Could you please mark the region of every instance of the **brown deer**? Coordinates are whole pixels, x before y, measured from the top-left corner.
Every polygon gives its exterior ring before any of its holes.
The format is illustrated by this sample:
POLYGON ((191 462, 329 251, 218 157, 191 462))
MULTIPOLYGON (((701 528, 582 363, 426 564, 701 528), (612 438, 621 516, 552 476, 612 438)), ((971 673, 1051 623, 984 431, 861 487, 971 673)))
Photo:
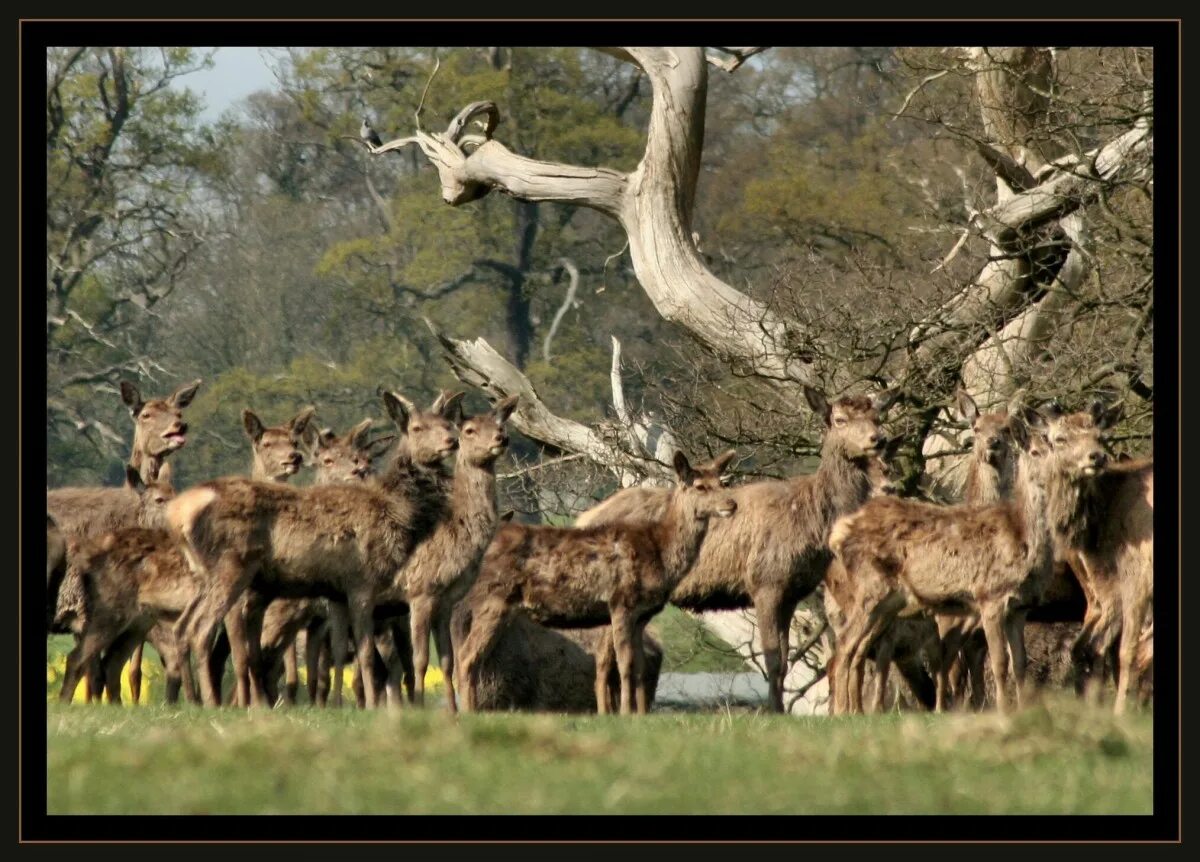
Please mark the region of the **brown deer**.
POLYGON ((1043 415, 1029 412, 1030 431, 1023 422, 1014 426, 1024 448, 1019 461, 1018 478, 1012 500, 985 506, 943 506, 895 498, 876 498, 836 523, 830 538, 831 548, 857 586, 858 600, 849 611, 846 638, 838 645, 837 685, 847 691, 860 676, 868 645, 900 612, 945 614, 956 613, 981 619, 997 691, 997 705, 1002 712, 1008 709, 1007 678, 1011 661, 1019 704, 1025 663, 1023 631, 1025 614, 1038 600, 1052 573, 1054 552, 1051 528, 1055 515, 1050 509, 1055 483, 1078 483, 1104 466, 1106 456, 1098 441, 1039 440, 1035 436, 1047 427, 1043 415))
MULTIPOLYGON (((935 682, 925 670, 926 659, 935 668, 940 654, 940 645, 936 625, 928 618, 923 616, 896 620, 873 644, 872 655, 877 669, 874 708, 874 712, 884 712, 890 668, 894 664, 918 701, 931 710, 935 705, 935 682)), ((843 608, 850 608, 854 599, 854 584, 837 558, 830 562, 824 581, 824 605, 826 618, 832 630, 834 647, 843 640, 847 616, 843 608)), ((868 473, 871 481, 871 497, 900 494, 899 475, 893 460, 902 438, 896 436, 888 442, 881 453, 870 461, 868 473)), ((837 654, 836 649, 826 666, 830 715, 862 710, 861 692, 854 686, 847 694, 837 688, 835 683, 837 654)))
MULTIPOLYGON (((448 419, 462 395, 441 394, 429 412, 420 412, 392 392, 385 392, 384 404, 403 435, 391 464, 378 481, 299 488, 233 477, 204 483, 183 493, 168 507, 168 521, 205 583, 204 595, 182 613, 176 629, 201 657, 200 687, 206 705, 216 701, 206 661, 216 626, 245 590, 252 586, 259 592, 283 597, 328 597, 347 600, 360 667, 369 668, 373 659, 374 610, 377 604, 407 600, 398 578, 414 547, 428 537, 449 511, 449 478, 441 463, 458 445, 454 427, 448 419)), ((246 636, 252 668, 259 668, 259 636, 251 615, 246 636)), ((363 673, 367 701, 375 702, 375 690, 371 673, 363 673)))
MULTIPOLYGON (((873 397, 843 397, 830 403, 821 392, 805 386, 806 400, 826 426, 818 471, 784 480, 759 481, 731 489, 741 515, 735 520, 715 523, 701 549, 697 562, 671 595, 672 604, 692 611, 755 608, 769 685, 769 707, 776 712, 783 712, 783 682, 789 665, 788 646, 791 621, 798 603, 820 585, 832 557, 827 545, 830 526, 838 516, 854 511, 866 500, 871 490, 870 461, 886 445, 879 418, 899 393, 890 390, 873 397)), ((666 497, 664 489, 630 488, 616 494, 577 518, 578 527, 624 520, 647 521, 660 516, 666 497)))
MULTIPOLYGON (((1131 686, 1137 691, 1138 665, 1149 665, 1149 661, 1138 662, 1138 654, 1152 657, 1152 635, 1147 633, 1153 605, 1153 462, 1149 460, 1120 461, 1107 466, 1101 458, 1095 471, 1079 483, 1059 482, 1053 487, 1056 549, 1078 577, 1087 601, 1083 627, 1073 647, 1080 689, 1084 688, 1097 663, 1103 661, 1114 645, 1118 646, 1116 713, 1122 713, 1131 686)), ((1087 412, 1064 414, 1054 405, 1048 427, 1052 445, 1102 448, 1104 432, 1114 423, 1117 413, 1095 400, 1087 412)))
MULTIPOLYGON (((67 546, 66 539, 53 517, 47 514, 47 597, 57 597, 61 584, 66 572, 66 564, 67 546)), ((47 605, 46 625, 48 630, 53 626, 56 607, 56 601, 48 598, 47 605)))
MULTIPOLYGON (((196 380, 179 388, 167 398, 144 400, 135 384, 121 380, 120 387, 122 399, 135 423, 132 451, 128 461, 142 485, 159 482, 159 474, 167 458, 186 444, 187 425, 183 420, 182 411, 191 403, 202 381, 196 380)), ((139 509, 139 494, 131 492, 128 480, 124 487, 69 487, 50 490, 47 494, 47 509, 67 542, 100 535, 125 526, 137 525, 143 513, 139 509)), ((54 616, 61 620, 51 626, 51 632, 62 633, 66 631, 61 621, 79 612, 83 595, 81 584, 74 577, 64 577, 57 592, 48 597, 56 608, 54 616)), ((169 486, 169 474, 161 482, 169 486)))
MULTIPOLYGON (((476 706, 479 711, 513 710, 570 713, 592 713, 597 711, 596 678, 599 672, 607 683, 605 702, 609 712, 615 712, 619 705, 621 679, 614 659, 598 668, 594 656, 613 656, 610 626, 585 629, 553 629, 539 625, 523 615, 515 615, 499 634, 494 647, 480 667, 476 706)), ((647 709, 653 705, 663 658, 662 646, 647 628, 644 634, 645 666, 642 682, 647 709)))
POLYGON ((620 711, 625 714, 649 709, 641 683, 644 670, 643 627, 662 607, 695 560, 711 517, 727 518, 739 508, 732 495, 721 487, 720 475, 735 454, 730 450, 710 463, 693 468, 684 453, 677 453, 673 464, 679 483, 668 495, 665 514, 654 523, 619 523, 581 528, 505 524, 486 551, 477 581, 459 607, 455 630, 461 634, 459 674, 467 710, 476 709, 480 665, 494 643, 498 631, 515 612, 524 611, 537 622, 564 627, 588 627, 611 623, 621 683, 620 711))
MULTIPOLYGON (((120 670, 134 649, 139 647, 161 620, 176 617, 197 594, 196 580, 167 531, 129 526, 77 545, 69 563, 84 585, 86 608, 78 642, 68 657, 60 700, 68 703, 83 671, 105 651, 104 673, 110 703, 120 703, 120 670)), ((176 702, 181 684, 186 687, 189 699, 196 699, 185 650, 177 649, 173 637, 152 637, 166 665, 168 703, 176 702)))
MULTIPOLYGON (((310 425, 316 408, 308 405, 289 421, 277 426, 267 427, 250 408, 242 410, 243 429, 251 443, 251 478, 258 481, 284 483, 298 473, 305 460, 305 452, 310 425)), ((230 609, 225 618, 226 634, 234 671, 234 703, 247 706, 252 700, 249 650, 247 644, 246 601, 244 597, 230 609)), ((140 659, 140 649, 133 660, 140 659)))

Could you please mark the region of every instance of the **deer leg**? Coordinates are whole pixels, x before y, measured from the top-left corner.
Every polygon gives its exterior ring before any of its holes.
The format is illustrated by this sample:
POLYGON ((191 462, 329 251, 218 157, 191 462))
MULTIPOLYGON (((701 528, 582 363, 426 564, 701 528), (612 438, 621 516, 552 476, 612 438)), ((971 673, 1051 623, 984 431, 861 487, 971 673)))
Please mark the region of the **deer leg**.
POLYGON ((132 702, 136 705, 140 702, 142 675, 142 667, 143 643, 137 644, 130 657, 129 664, 129 679, 132 702))
POLYGON ((356 676, 361 680, 364 693, 364 705, 372 709, 377 702, 376 686, 372 670, 375 652, 374 639, 374 624, 373 615, 375 602, 369 595, 350 598, 349 607, 350 622, 356 647, 359 671, 356 676))
POLYGON ((940 615, 936 617, 939 638, 939 653, 937 683, 935 699, 935 712, 941 713, 946 710, 950 699, 951 682, 950 677, 952 666, 955 662, 961 645, 960 631, 961 621, 956 618, 940 615))
POLYGON ((763 595, 755 598, 756 617, 759 625, 760 647, 763 654, 769 688, 767 710, 777 713, 783 713, 783 679, 786 672, 787 661, 781 660, 781 645, 787 643, 786 631, 780 632, 781 606, 781 597, 772 595, 763 595))
POLYGON ((454 682, 454 654, 451 635, 450 608, 445 608, 438 615, 434 630, 440 665, 445 683, 448 709, 453 714, 458 712, 454 682))
POLYGON ((507 621, 509 610, 503 602, 492 602, 472 609, 471 627, 456 655, 461 683, 462 707, 465 712, 476 712, 479 706, 478 693, 480 670, 494 644, 498 634, 507 621))
MULTIPOLYGON (((212 577, 207 596, 202 599, 202 604, 195 609, 189 625, 182 625, 184 616, 176 626, 177 636, 185 637, 190 644, 200 672, 202 696, 206 705, 219 706, 219 690, 220 680, 213 681, 209 666, 215 632, 222 618, 227 615, 253 578, 256 568, 234 552, 227 552, 222 554, 216 564, 211 570, 212 577)), ((183 613, 193 609, 194 603, 183 613)))
POLYGON ((645 660, 645 648, 644 633, 649 617, 641 619, 635 628, 633 645, 634 649, 633 682, 636 712, 641 715, 649 713, 649 706, 646 689, 645 660))
MULTIPOLYGON (((347 606, 339 602, 329 602, 329 636, 330 652, 333 663, 333 678, 332 691, 333 705, 338 708, 342 708, 343 702, 344 673, 348 655, 347 645, 350 639, 349 611, 347 606)), ((355 688, 356 698, 361 687, 360 674, 355 674, 355 688)), ((363 706, 360 700, 359 707, 363 706)))
POLYGON ((1002 713, 1008 712, 1007 673, 1009 664, 1007 639, 1005 632, 1005 607, 992 605, 983 609, 982 621, 991 666, 996 683, 996 698, 998 710, 1002 713))
POLYGON ((284 702, 291 706, 295 706, 297 702, 297 695, 299 686, 298 665, 298 649, 296 638, 293 637, 285 648, 283 654, 284 676, 285 680, 284 697, 284 702))
POLYGON ((377 629, 375 636, 375 643, 378 653, 384 664, 386 671, 384 679, 386 695, 386 702, 389 707, 397 708, 402 705, 400 682, 401 675, 398 660, 393 627, 387 623, 383 623, 377 629))
POLYGON ((615 609, 611 613, 614 646, 621 683, 620 704, 619 710, 622 715, 632 714, 634 706, 633 695, 635 656, 635 647, 633 641, 635 633, 635 625, 631 615, 621 609, 615 609))
POLYGON ((609 634, 599 639, 593 654, 595 669, 594 689, 598 714, 610 714, 613 710, 613 702, 611 696, 610 676, 615 666, 615 654, 611 634, 611 628, 609 634))
POLYGON ((1014 683, 1017 707, 1020 708, 1023 704, 1025 695, 1024 689, 1027 661, 1024 639, 1025 620, 1027 615, 1027 610, 1017 610, 1009 613, 1006 622, 1006 636, 1011 667, 1011 672, 1014 683))
POLYGON ((105 626, 99 625, 94 620, 89 622, 82 636, 78 638, 75 646, 67 658, 62 689, 59 698, 61 703, 70 703, 77 687, 86 670, 93 666, 103 650, 114 640, 113 636, 104 630, 105 626))
POLYGON ((238 601, 227 613, 224 620, 226 633, 228 640, 234 676, 234 687, 231 699, 232 704, 241 707, 250 706, 250 689, 247 642, 246 609, 244 601, 238 601))
POLYGON ((1119 640, 1119 664, 1117 689, 1114 707, 1115 714, 1120 715, 1124 713, 1128 694, 1131 684, 1137 691, 1137 681, 1133 679, 1135 672, 1135 662, 1148 607, 1143 603, 1130 601, 1123 604, 1122 629, 1119 640))
POLYGON ((121 686, 121 672, 132 653, 144 641, 144 629, 125 631, 112 642, 102 662, 105 684, 105 688, 108 694, 108 700, 110 704, 118 705, 122 703, 121 686))
POLYGON ((268 698, 264 685, 264 678, 268 673, 274 675, 275 671, 274 666, 267 667, 263 659, 261 640, 265 613, 270 600, 254 592, 248 592, 245 610, 245 636, 247 677, 249 682, 250 702, 251 706, 264 706, 268 708, 274 705, 274 700, 268 698))
POLYGON ((327 625, 324 620, 315 620, 310 622, 306 629, 305 648, 305 663, 307 674, 306 684, 310 705, 324 705, 324 700, 319 701, 318 689, 320 680, 325 671, 321 665, 321 656, 325 646, 325 640, 327 625))
POLYGON ((886 698, 888 677, 894 650, 894 638, 886 632, 876 643, 876 660, 877 675, 875 697, 872 712, 881 714, 886 711, 886 698))
MULTIPOLYGON (((393 625, 393 634, 398 660, 403 672, 403 683, 408 703, 415 704, 415 682, 416 678, 411 633, 411 624, 409 618, 403 617, 399 623, 393 625)), ((453 655, 453 647, 450 654, 453 655)))
POLYGON ((417 705, 424 706, 424 678, 428 667, 430 632, 433 610, 433 599, 429 596, 419 596, 411 599, 409 604, 415 679, 415 696, 417 705))

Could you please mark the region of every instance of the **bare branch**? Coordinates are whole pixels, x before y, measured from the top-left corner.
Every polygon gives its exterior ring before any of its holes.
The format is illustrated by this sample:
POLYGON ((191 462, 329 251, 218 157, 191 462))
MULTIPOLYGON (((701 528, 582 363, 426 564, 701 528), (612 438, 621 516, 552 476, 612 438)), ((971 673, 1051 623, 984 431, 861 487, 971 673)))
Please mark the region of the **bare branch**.
POLYGON ((569 276, 569 286, 562 303, 556 312, 544 340, 543 349, 544 359, 548 364, 551 360, 551 344, 561 322, 568 310, 577 304, 575 300, 577 290, 579 283, 579 272, 576 266, 569 260, 562 257, 559 262, 562 268, 566 270, 569 276))

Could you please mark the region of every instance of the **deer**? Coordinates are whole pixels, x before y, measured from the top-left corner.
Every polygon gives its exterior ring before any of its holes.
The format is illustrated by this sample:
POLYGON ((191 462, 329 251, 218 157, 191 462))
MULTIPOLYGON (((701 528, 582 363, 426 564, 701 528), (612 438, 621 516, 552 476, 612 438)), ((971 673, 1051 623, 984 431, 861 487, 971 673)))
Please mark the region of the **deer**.
MULTIPOLYGON (((1059 482, 1053 487, 1056 551, 1077 575, 1087 601, 1083 626, 1072 648, 1078 690, 1085 690, 1096 665, 1116 646, 1118 650, 1117 691, 1113 709, 1119 715, 1125 710, 1129 689, 1138 690, 1139 668, 1148 667, 1152 660, 1153 576, 1153 460, 1145 459, 1118 461, 1105 466, 1105 459, 1099 459, 1097 469, 1080 483, 1059 482)), ((1104 434, 1114 424, 1119 413, 1095 399, 1087 411, 1065 414, 1057 404, 1050 406, 1049 433, 1052 445, 1090 447, 1104 451, 1104 434)))
MULTIPOLYGON (((135 383, 120 381, 121 397, 135 424, 131 453, 127 462, 138 476, 139 487, 157 483, 170 485, 170 473, 160 482, 159 476, 167 458, 186 444, 188 427, 181 413, 193 400, 202 381, 196 380, 179 388, 165 398, 144 399, 135 383)), ((124 487, 68 487, 47 491, 47 510, 68 543, 123 527, 137 525, 143 513, 139 508, 141 496, 133 490, 127 471, 124 487)), ((48 598, 56 605, 55 617, 65 618, 78 612, 82 598, 82 588, 74 578, 64 578, 59 590, 48 598)), ((68 630, 59 622, 51 626, 51 633, 64 633, 68 630)))
MULTIPOLYGON (((610 623, 621 683, 620 713, 627 714, 649 710, 641 680, 645 664, 643 632, 647 621, 664 607, 672 591, 694 563, 711 518, 728 518, 738 510, 738 502, 721 486, 720 476, 735 454, 731 449, 711 462, 693 467, 684 453, 677 452, 672 464, 679 484, 668 493, 664 515, 652 523, 613 523, 584 528, 507 524, 500 528, 484 556, 478 577, 456 612, 455 631, 460 634, 458 671, 468 712, 477 709, 480 666, 495 642, 498 632, 513 615, 522 611, 537 622, 562 627, 589 627, 610 623)), ((607 697, 598 699, 597 708, 603 708, 607 697)))
MULTIPOLYGON (((763 480, 731 489, 740 513, 738 519, 714 524, 693 568, 672 593, 671 603, 690 611, 755 608, 769 686, 768 709, 784 712, 783 682, 789 666, 789 628, 797 605, 821 584, 833 555, 828 548, 829 529, 838 516, 857 510, 871 493, 870 464, 887 443, 879 419, 900 393, 892 389, 872 397, 844 396, 831 403, 821 391, 807 385, 804 390, 809 407, 822 419, 825 429, 818 471, 782 480, 763 480)), ((662 489, 636 487, 623 490, 580 515, 575 525, 588 526, 622 520, 645 521, 659 517, 667 495, 662 489)))
MULTIPOLYGON (((266 609, 261 645, 265 682, 273 682, 277 665, 282 664, 285 680, 283 701, 294 705, 299 682, 296 636, 303 629, 306 634, 306 657, 310 702, 317 703, 316 691, 321 673, 319 656, 322 648, 331 656, 335 679, 335 705, 341 706, 341 688, 348 651, 349 626, 348 612, 342 603, 327 599, 274 600, 266 609)), ((372 462, 390 449, 396 435, 388 434, 369 439, 369 433, 374 420, 366 418, 340 437, 330 428, 319 429, 312 441, 310 457, 314 468, 314 485, 335 484, 362 481, 372 475, 372 462)), ((275 685, 267 685, 268 700, 276 701, 275 685)), ((406 664, 406 683, 411 673, 406 664)))
POLYGON ((1023 421, 1014 426, 1021 448, 1014 492, 1010 500, 994 504, 941 506, 908 499, 876 498, 834 523, 829 546, 856 586, 858 600, 848 613, 847 636, 839 645, 836 686, 846 690, 861 678, 861 668, 871 641, 901 613, 961 614, 981 620, 997 691, 997 708, 1008 712, 1007 674, 1011 662, 1018 706, 1021 702, 1025 665, 1023 630, 1025 614, 1036 604, 1052 574, 1054 555, 1052 528, 1057 513, 1052 510, 1055 484, 1077 485, 1103 468, 1107 456, 1097 440, 1043 437, 1049 431, 1046 417, 1035 411, 1026 411, 1023 421))
MULTIPOLYGON (((241 418, 245 433, 251 444, 251 478, 257 481, 285 483, 298 473, 305 461, 305 451, 310 424, 315 413, 315 407, 307 406, 289 421, 277 426, 266 426, 255 412, 249 408, 243 409, 241 418)), ((249 650, 246 644, 246 606, 243 600, 229 610, 225 618, 226 634, 234 671, 234 702, 244 706, 250 703, 251 695, 249 650)), ((219 669, 225 661, 220 657, 216 667, 210 668, 209 673, 219 678, 219 669)), ((133 660, 140 663, 140 647, 133 660)))
MULTIPOLYGON (((47 597, 57 597, 61 583, 66 573, 66 566, 67 544, 65 536, 52 516, 47 513, 47 597)), ((48 599, 47 603, 46 626, 49 631, 53 625, 56 607, 56 601, 48 599)))
MULTIPOLYGON (((605 702, 610 713, 619 708, 620 676, 614 659, 598 667, 594 656, 613 656, 611 626, 586 629, 555 629, 542 626, 518 613, 498 634, 495 645, 480 666, 476 705, 478 711, 502 711, 506 710, 572 713, 593 713, 597 711, 596 677, 607 682, 605 702)), ((648 710, 653 706, 663 658, 662 646, 647 627, 644 636, 645 666, 642 682, 648 710)))
MULTIPOLYGON (((373 659, 374 610, 381 603, 406 601, 402 583, 397 582, 414 547, 429 536, 447 514, 450 482, 442 461, 459 446, 454 427, 448 418, 463 393, 442 393, 428 412, 421 411, 394 392, 383 392, 384 406, 403 435, 389 466, 377 481, 299 488, 232 476, 204 483, 185 491, 168 506, 167 521, 205 585, 204 593, 181 614, 175 629, 201 658, 200 688, 203 701, 215 706, 216 698, 206 661, 217 624, 248 588, 275 596, 336 598, 347 602, 360 668, 369 668, 373 659)), ((246 637, 252 668, 259 668, 259 619, 249 616, 246 637)), ((376 692, 371 673, 362 673, 366 698, 374 706, 376 692)), ((252 673, 252 699, 265 700, 256 673, 252 673)))
MULTIPOLYGON (((935 702, 935 682, 925 670, 925 660, 931 658, 930 665, 936 668, 941 649, 936 626, 927 616, 896 620, 875 642, 872 656, 877 668, 874 708, 876 713, 884 711, 890 667, 894 664, 918 701, 927 708, 933 709, 935 702)), ((836 558, 830 562, 824 581, 824 610, 833 633, 835 649, 826 666, 826 676, 829 688, 828 699, 831 715, 862 709, 861 692, 853 685, 847 694, 835 685, 837 654, 835 646, 844 639, 847 616, 843 608, 850 608, 854 599, 854 583, 836 558)), ((882 452, 870 461, 868 473, 871 481, 871 496, 895 496, 901 493, 899 476, 893 459, 903 439, 897 435, 887 442, 882 452)))

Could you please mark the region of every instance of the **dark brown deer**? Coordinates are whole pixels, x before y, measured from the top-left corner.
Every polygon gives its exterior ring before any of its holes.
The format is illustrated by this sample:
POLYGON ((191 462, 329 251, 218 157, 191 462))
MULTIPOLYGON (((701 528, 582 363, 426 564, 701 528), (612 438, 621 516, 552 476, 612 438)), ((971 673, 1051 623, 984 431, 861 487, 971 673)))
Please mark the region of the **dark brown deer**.
MULTIPOLYGON (((449 480, 441 461, 458 447, 455 429, 448 419, 462 394, 440 396, 429 412, 420 412, 394 393, 384 393, 385 407, 403 435, 395 457, 379 481, 302 488, 231 477, 201 484, 181 494, 168 508, 168 520, 205 582, 205 594, 182 614, 177 626, 201 660, 200 683, 205 704, 217 701, 206 661, 217 624, 247 588, 282 597, 327 597, 347 600, 360 666, 370 667, 372 659, 375 605, 407 600, 399 577, 414 547, 429 536, 449 511, 449 480)), ((252 668, 259 668, 259 633, 251 624, 246 634, 252 668)), ((372 674, 362 674, 368 702, 376 701, 372 674)))
MULTIPOLYGON (((1098 458, 1093 472, 1077 483, 1061 481, 1053 487, 1057 552, 1077 575, 1087 600, 1083 627, 1072 649, 1082 689, 1093 671, 1115 645, 1118 649, 1118 676, 1115 711, 1123 712, 1130 687, 1137 692, 1138 654, 1152 656, 1152 633, 1153 585, 1153 461, 1135 460, 1106 464, 1105 458, 1098 458)), ((1117 414, 1096 400, 1088 412, 1064 414, 1055 406, 1048 426, 1052 445, 1103 449, 1105 431, 1114 423, 1117 414)))
MULTIPOLYGON (((183 420, 182 412, 193 400, 202 381, 196 380, 181 387, 164 399, 144 399, 136 385, 128 381, 120 381, 122 399, 135 423, 134 436, 129 461, 143 484, 158 483, 166 458, 186 444, 187 425, 183 420)), ((47 507, 68 543, 139 523, 136 499, 122 488, 76 488, 56 489, 48 492, 47 507)), ((62 621, 79 615, 83 599, 82 583, 67 574, 64 560, 64 577, 55 583, 57 590, 47 595, 53 609, 50 632, 65 632, 62 621)), ((131 680, 140 684, 140 678, 131 669, 131 680)), ((98 666, 88 677, 94 681, 98 676, 98 666)), ((166 485, 170 485, 169 474, 160 481, 166 485)), ((89 688, 89 698, 99 696, 89 688)))
MULTIPOLYGON (((106 651, 104 670, 110 703, 120 703, 120 670, 129 656, 162 620, 176 617, 197 594, 197 583, 180 551, 165 530, 130 527, 79 543, 71 555, 69 564, 85 587, 84 613, 78 643, 69 655, 60 699, 68 703, 82 673, 106 651)), ((173 637, 155 642, 166 665, 168 703, 177 701, 180 684, 185 685, 190 700, 195 698, 186 652, 175 648, 173 637)))
POLYGON ((1001 712, 1008 708, 1007 679, 1011 662, 1019 704, 1025 668, 1023 628, 1027 610, 1038 602, 1054 566, 1052 486, 1057 483, 1077 483, 1103 466, 1106 456, 1098 443, 1080 440, 1047 442, 1031 437, 1046 428, 1046 418, 1031 411, 1032 433, 1022 423, 1015 426, 1024 447, 1012 500, 987 506, 942 506, 894 498, 876 498, 835 524, 829 544, 858 589, 858 600, 848 613, 847 636, 838 646, 837 686, 849 688, 860 671, 870 643, 900 612, 945 614, 956 613, 981 619, 1001 712))
MULTIPOLYGON (((791 621, 797 605, 821 583, 832 556, 828 548, 828 532, 835 518, 858 509, 871 493, 870 462, 886 443, 879 419, 898 393, 882 392, 873 399, 846 396, 830 403, 821 392, 805 386, 807 402, 826 427, 818 471, 786 480, 761 481, 731 489, 740 511, 738 519, 714 524, 696 563, 670 597, 673 604, 692 611, 755 608, 769 685, 769 707, 776 712, 783 712, 783 683, 789 664, 788 647, 791 621)), ((581 527, 630 519, 643 522, 660 516, 666 496, 662 489, 632 488, 621 491, 581 515, 576 523, 581 527)))
POLYGON ((454 629, 463 635, 458 669, 468 711, 475 709, 479 667, 494 643, 498 631, 512 615, 522 610, 537 622, 562 627, 589 627, 611 623, 621 682, 621 713, 648 710, 641 681, 644 670, 643 630, 648 620, 664 606, 672 591, 694 563, 711 517, 725 518, 737 512, 738 504, 722 486, 719 477, 734 455, 731 450, 709 463, 693 469, 684 453, 677 453, 673 463, 679 483, 668 495, 665 513, 654 523, 620 523, 578 528, 508 524, 500 528, 485 554, 478 579, 456 613, 460 615, 454 629))
MULTIPOLYGON (((242 422, 247 437, 251 443, 251 478, 258 481, 284 483, 298 473, 304 462, 310 425, 316 408, 308 405, 289 421, 277 426, 267 427, 250 408, 242 410, 242 422)), ((234 671, 234 702, 242 707, 250 704, 252 697, 249 658, 250 651, 247 645, 246 600, 243 596, 225 616, 226 634, 234 671)), ((140 649, 134 658, 140 660, 140 649)))
POLYGON ((56 601, 49 598, 57 596, 63 579, 66 573, 66 564, 67 546, 66 539, 53 517, 47 514, 47 608, 46 623, 48 631, 52 626, 54 621, 56 601))

